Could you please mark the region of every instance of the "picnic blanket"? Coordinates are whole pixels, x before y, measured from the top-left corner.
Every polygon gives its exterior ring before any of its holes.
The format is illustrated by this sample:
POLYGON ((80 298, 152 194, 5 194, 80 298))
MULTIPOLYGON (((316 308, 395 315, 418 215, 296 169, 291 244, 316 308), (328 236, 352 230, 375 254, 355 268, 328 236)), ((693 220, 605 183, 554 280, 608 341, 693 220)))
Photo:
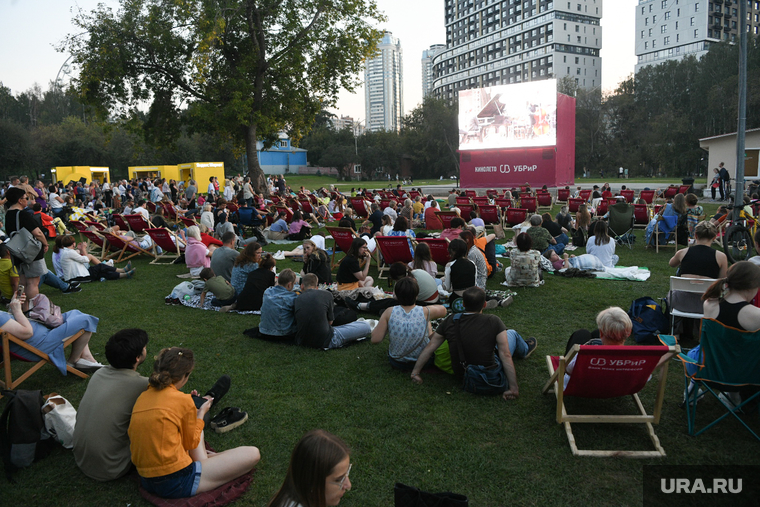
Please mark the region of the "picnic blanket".
MULTIPOLYGON (((201 306, 200 301, 200 295, 195 295, 188 298, 180 300, 181 304, 188 307, 198 309, 216 311, 220 311, 220 307, 216 307, 211 304, 212 295, 208 295, 204 302, 203 306, 201 306)), ((261 315, 261 311, 243 311, 231 310, 230 313, 235 313, 249 315, 261 315)))
MULTIPOLYGON (((620 266, 612 268, 607 267, 602 271, 592 271, 596 278, 606 280, 624 280, 644 282, 651 276, 651 272, 645 267, 636 267, 638 266, 624 267, 620 266)), ((562 270, 554 271, 550 271, 550 273, 559 275, 566 270, 562 270)))

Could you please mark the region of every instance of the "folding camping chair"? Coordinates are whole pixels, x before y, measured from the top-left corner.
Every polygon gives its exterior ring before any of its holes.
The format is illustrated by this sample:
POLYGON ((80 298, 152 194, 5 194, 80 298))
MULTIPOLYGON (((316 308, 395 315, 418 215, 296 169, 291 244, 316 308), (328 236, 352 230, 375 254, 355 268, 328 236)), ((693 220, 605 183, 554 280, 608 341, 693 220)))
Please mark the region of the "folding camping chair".
POLYGON ((171 264, 184 253, 185 245, 182 244, 182 239, 173 234, 169 229, 162 228, 145 229, 153 241, 163 252, 157 253, 155 257, 149 264, 171 264), (169 261, 167 262, 161 262, 162 259, 169 261))
POLYGON ((333 251, 331 257, 331 269, 333 269, 340 264, 340 261, 335 262, 335 255, 338 249, 344 252, 348 252, 354 239, 359 236, 352 228, 336 227, 327 226, 326 229, 329 235, 333 237, 334 242, 333 251))
POLYGON ((520 207, 524 209, 530 213, 535 213, 537 209, 537 197, 526 197, 528 196, 522 197, 521 195, 520 202, 520 207))
MULTIPOLYGON (((704 293, 715 280, 704 278, 691 278, 672 276, 670 278, 670 292, 676 291, 700 295, 704 293)), ((677 308, 675 302, 669 300, 669 305, 671 329, 670 332, 672 336, 674 333, 674 321, 676 317, 682 318, 697 319, 701 320, 704 316, 702 311, 696 313, 683 311, 677 308)))
POLYGON ((649 207, 645 204, 634 204, 634 228, 646 228, 651 218, 649 211, 649 207))
MULTIPOLYGON (((431 252, 431 257, 434 262, 443 268, 450 260, 450 256, 448 250, 449 240, 445 238, 418 238, 417 241, 426 243, 429 247, 431 252)), ((443 269, 438 269, 438 275, 443 276, 445 273, 443 269)))
MULTIPOLYGON (((760 331, 745 331, 726 326, 714 319, 702 319, 700 343, 696 359, 680 353, 678 357, 683 363, 685 372, 685 403, 688 433, 692 436, 698 436, 730 415, 734 416, 756 439, 760 438, 739 415, 742 408, 760 395, 760 390, 742 400, 740 404, 733 406, 720 397, 721 392, 734 392, 744 386, 760 386, 760 369, 756 367, 760 361, 760 331), (700 429, 696 429, 697 402, 699 397, 707 393, 718 399, 727 412, 700 429)), ((675 344, 675 337, 662 335, 659 340, 667 345, 675 344)))
POLYGON ((155 254, 138 246, 134 245, 131 241, 123 241, 120 236, 117 236, 111 233, 103 232, 102 234, 108 242, 109 248, 118 255, 109 256, 112 258, 117 256, 115 263, 126 261, 136 256, 143 254, 156 258, 155 254))
POLYGON ((443 229, 447 229, 451 227, 450 224, 451 220, 455 217, 461 216, 455 211, 434 211, 435 214, 443 224, 443 229))
POLYGON ((557 196, 555 202, 558 204, 567 204, 568 200, 570 197, 570 190, 568 189, 561 188, 557 190, 557 196))
POLYGON ((124 215, 124 219, 126 220, 129 225, 130 229, 137 234, 143 233, 146 229, 152 227, 152 224, 148 221, 146 221, 142 214, 138 213, 136 214, 124 215))
POLYGON ((405 265, 413 261, 413 256, 410 250, 410 243, 411 239, 405 236, 376 236, 375 238, 381 257, 378 267, 378 279, 387 279, 388 277, 382 275, 389 270, 391 265, 396 262, 403 262, 405 265))
POLYGON ((569 198, 568 201, 568 210, 570 213, 574 213, 578 212, 580 205, 585 203, 585 201, 581 198, 569 198))
POLYGON ((547 192, 539 192, 536 197, 539 210, 547 210, 545 211, 551 210, 553 204, 552 199, 552 195, 547 192))
MULTIPOLYGON (((25 341, 7 332, 2 332, 0 338, 2 353, 2 365, 4 373, 4 381, 0 381, 0 385, 5 389, 11 390, 15 388, 46 364, 53 364, 48 355, 40 350, 30 345, 25 341), (23 373, 14 379, 11 364, 11 359, 13 359, 34 364, 23 373), (12 343, 30 352, 39 358, 38 360, 30 360, 14 353, 10 349, 10 343, 12 343)), ((81 330, 64 340, 64 349, 68 347, 77 339, 84 334, 85 330, 81 330)), ((66 371, 82 378, 88 378, 88 375, 68 364, 67 363, 66 371)))
POLYGON ((606 346, 574 345, 567 356, 545 356, 550 376, 542 390, 543 395, 553 389, 557 399, 556 412, 557 423, 563 424, 573 455, 596 457, 628 457, 645 458, 666 456, 652 425, 659 423, 664 394, 669 359, 680 351, 679 346, 606 346), (578 448, 572 430, 571 423, 615 423, 619 424, 638 423, 645 424, 650 438, 656 451, 606 450, 582 450, 578 448), (582 415, 568 414, 565 404, 564 396, 604 399, 628 396, 632 397, 640 413, 628 415, 582 415), (645 387, 651 374, 660 363, 662 363, 652 416, 647 413, 637 394, 645 387), (572 375, 563 390, 566 368, 575 359, 572 375))
POLYGON ((608 221, 610 234, 615 240, 620 241, 630 249, 634 248, 631 238, 633 237, 634 219, 634 206, 624 203, 620 203, 609 207, 608 221))

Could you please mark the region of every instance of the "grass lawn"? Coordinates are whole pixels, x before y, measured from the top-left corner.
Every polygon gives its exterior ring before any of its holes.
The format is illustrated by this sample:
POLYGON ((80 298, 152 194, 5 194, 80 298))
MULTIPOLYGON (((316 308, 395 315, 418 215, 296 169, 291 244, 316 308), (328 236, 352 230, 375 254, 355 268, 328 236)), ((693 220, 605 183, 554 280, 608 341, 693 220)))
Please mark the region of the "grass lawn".
MULTIPOLYGON (((539 393, 547 377, 544 355, 561 353, 571 332, 582 327, 593 329, 595 314, 613 304, 627 310, 634 299, 644 296, 665 297, 673 270, 666 265, 674 249, 644 250, 642 230, 632 251, 619 246, 620 266, 647 266, 653 274, 647 282, 570 279, 549 275, 541 288, 519 288, 513 306, 495 311, 509 327, 538 338, 538 351, 527 360, 515 362, 521 397, 509 403, 498 397, 479 397, 462 392, 456 380, 445 374, 423 374, 424 385, 413 385, 408 375, 392 370, 387 361, 387 341, 378 346, 367 342, 328 352, 279 345, 247 338, 241 331, 259 324, 256 316, 217 313, 164 305, 163 299, 180 280, 175 275, 186 272, 185 266, 152 266, 138 259, 136 279, 84 285, 81 293, 69 295, 43 288, 64 311, 75 308, 100 318, 99 328, 90 345, 97 358, 104 360, 103 347, 109 336, 123 327, 142 327, 150 333, 149 358, 163 347, 181 345, 194 349, 198 363, 186 389, 205 390, 223 372, 232 375, 232 388, 220 406, 238 406, 249 412, 249 422, 227 434, 206 433, 208 441, 219 451, 243 444, 259 446, 262 456, 251 487, 237 505, 263 506, 282 483, 293 446, 306 431, 319 427, 340 435, 352 449, 352 490, 345 495, 341 506, 392 506, 395 481, 434 491, 452 491, 468 495, 473 506, 537 505, 574 505, 583 506, 642 505, 642 470, 644 465, 756 464, 758 443, 732 419, 696 439, 687 435, 685 413, 679 408, 683 387, 680 363, 671 363, 662 419, 656 430, 668 457, 656 460, 573 458, 563 428, 555 422, 555 396, 539 393)), ((2 487, 3 506, 80 506, 148 506, 139 495, 134 477, 100 485, 78 472, 72 453, 59 447, 51 456, 16 474, 17 485, 2 487)), ((650 443, 642 426, 592 425, 574 430, 580 447, 649 449, 650 443)), ((48 365, 25 382, 21 388, 58 392, 78 406, 88 381, 62 375, 48 365)), ((596 407, 612 412, 634 410, 631 400, 598 403, 570 400, 568 410, 596 407)), ((717 416, 717 401, 705 399, 699 406, 699 414, 717 416)), ((642 400, 649 410, 654 400, 654 385, 645 388, 642 400)), ((502 288, 503 275, 497 275, 487 284, 494 289, 502 288)), ((282 260, 277 267, 300 269, 299 263, 282 260)), ((147 376, 153 363, 149 359, 138 371, 147 376)), ((745 417, 755 429, 759 426, 756 413, 745 417)), ((265 250, 274 251, 283 245, 270 245, 265 250)), ((717 206, 706 204, 708 214, 717 206)))

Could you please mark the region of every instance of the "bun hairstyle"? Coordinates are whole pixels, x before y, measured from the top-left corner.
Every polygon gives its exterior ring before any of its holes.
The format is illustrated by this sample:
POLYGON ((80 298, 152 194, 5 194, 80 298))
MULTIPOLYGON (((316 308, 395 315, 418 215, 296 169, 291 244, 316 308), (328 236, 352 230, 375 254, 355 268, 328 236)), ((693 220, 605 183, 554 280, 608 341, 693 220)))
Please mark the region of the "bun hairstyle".
POLYGON ((727 277, 715 281, 702 296, 702 301, 710 299, 723 299, 727 292, 732 291, 742 291, 760 288, 760 267, 749 261, 741 261, 732 265, 728 270, 727 277))
POLYGON ((149 384, 153 387, 160 390, 180 381, 191 373, 194 367, 194 355, 191 349, 179 347, 163 348, 159 353, 154 363, 153 370, 149 378, 149 384))

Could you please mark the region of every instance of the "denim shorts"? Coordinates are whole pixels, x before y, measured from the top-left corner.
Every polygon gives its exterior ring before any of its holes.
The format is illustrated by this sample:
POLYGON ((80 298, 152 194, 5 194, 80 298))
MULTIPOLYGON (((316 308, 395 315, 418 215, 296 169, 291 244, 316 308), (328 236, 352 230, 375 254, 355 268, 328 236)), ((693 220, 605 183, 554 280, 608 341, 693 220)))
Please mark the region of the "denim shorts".
POLYGON ((194 496, 197 492, 199 486, 201 475, 201 462, 196 461, 178 471, 168 475, 150 478, 140 477, 141 484, 145 490, 157 496, 164 498, 186 498, 194 496))

